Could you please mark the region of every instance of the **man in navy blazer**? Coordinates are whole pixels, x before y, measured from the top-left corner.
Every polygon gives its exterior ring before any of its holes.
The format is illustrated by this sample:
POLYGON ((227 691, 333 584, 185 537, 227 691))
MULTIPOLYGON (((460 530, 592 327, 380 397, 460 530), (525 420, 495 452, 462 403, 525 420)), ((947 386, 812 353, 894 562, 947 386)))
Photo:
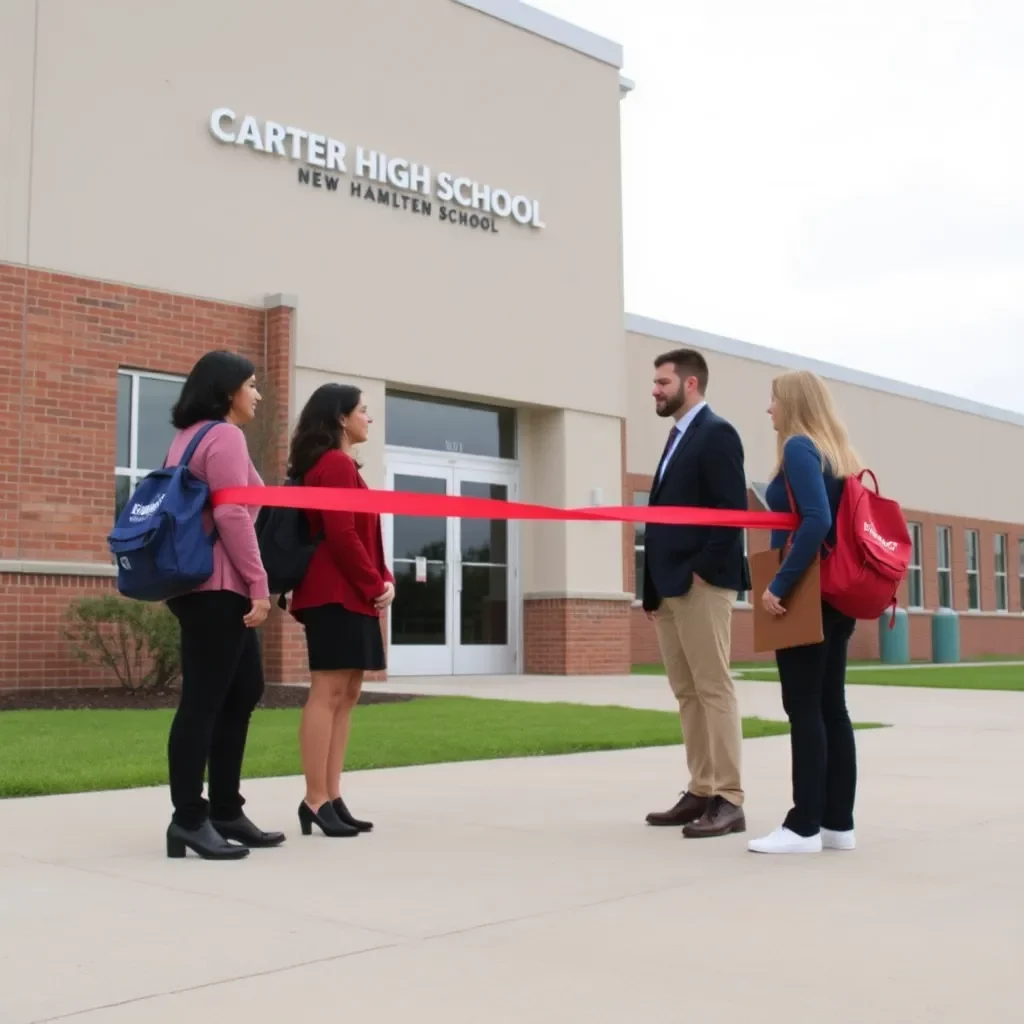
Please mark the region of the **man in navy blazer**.
MULTIPOLYGON (((732 611, 738 592, 751 588, 741 528, 652 524, 645 527, 643 605, 648 617, 656 623, 659 646, 672 690, 678 702, 690 780, 680 800, 670 810, 647 815, 650 825, 683 826, 683 834, 691 839, 745 832, 744 795, 741 783, 742 726, 730 666, 732 611)), ((736 428, 713 412, 704 399, 709 377, 706 359, 697 351, 682 348, 657 357, 652 394, 658 416, 674 419, 650 492, 649 505, 744 510, 748 508, 743 446, 736 428)))

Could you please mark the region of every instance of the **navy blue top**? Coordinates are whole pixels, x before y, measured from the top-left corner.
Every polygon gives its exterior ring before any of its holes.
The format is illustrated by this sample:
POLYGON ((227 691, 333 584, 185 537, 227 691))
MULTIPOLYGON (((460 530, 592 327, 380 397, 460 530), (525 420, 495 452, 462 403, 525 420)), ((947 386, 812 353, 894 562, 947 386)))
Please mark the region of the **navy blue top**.
MULTIPOLYGON (((835 521, 843 488, 843 480, 836 477, 828 466, 823 470, 821 456, 815 444, 806 436, 798 435, 788 438, 784 445, 782 470, 769 483, 765 495, 769 509, 774 512, 796 511, 802 519, 794 534, 792 546, 769 589, 777 598, 782 599, 796 583, 826 541, 833 546, 835 542, 835 521), (786 486, 787 478, 797 508, 792 510, 786 486)), ((781 549, 792 531, 772 530, 770 548, 781 549)))

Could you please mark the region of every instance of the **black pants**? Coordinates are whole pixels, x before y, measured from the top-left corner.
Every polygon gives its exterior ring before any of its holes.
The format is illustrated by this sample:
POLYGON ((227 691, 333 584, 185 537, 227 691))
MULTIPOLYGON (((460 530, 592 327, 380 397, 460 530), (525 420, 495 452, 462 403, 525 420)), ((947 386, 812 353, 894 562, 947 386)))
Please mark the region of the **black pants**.
POLYGON ((251 605, 249 599, 231 591, 199 591, 167 602, 181 626, 182 685, 180 702, 169 734, 168 757, 173 820, 184 828, 197 828, 209 816, 218 821, 238 818, 244 803, 240 793, 240 776, 251 715, 263 692, 264 680, 257 634, 242 622, 251 605), (209 803, 203 798, 203 777, 208 763, 209 803))
POLYGON ((857 773, 855 738, 845 699, 845 682, 848 644, 856 623, 823 602, 823 643, 775 651, 781 681, 783 704, 791 726, 793 805, 784 823, 791 831, 806 837, 817 835, 821 828, 838 831, 852 830, 857 773))

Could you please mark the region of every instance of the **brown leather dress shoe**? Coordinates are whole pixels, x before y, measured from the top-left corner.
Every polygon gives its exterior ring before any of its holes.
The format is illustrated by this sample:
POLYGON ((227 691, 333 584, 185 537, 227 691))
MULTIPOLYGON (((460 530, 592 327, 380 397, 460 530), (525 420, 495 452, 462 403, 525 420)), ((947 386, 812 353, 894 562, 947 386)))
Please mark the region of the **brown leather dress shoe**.
POLYGON ((710 802, 702 818, 683 827, 683 835, 688 838, 709 838, 744 832, 746 828, 745 815, 743 809, 730 803, 722 797, 715 797, 710 802))
POLYGON ((705 812, 709 804, 709 798, 697 796, 688 792, 684 792, 681 798, 670 810, 662 812, 651 812, 646 817, 647 824, 654 826, 669 826, 678 827, 698 820, 705 812))

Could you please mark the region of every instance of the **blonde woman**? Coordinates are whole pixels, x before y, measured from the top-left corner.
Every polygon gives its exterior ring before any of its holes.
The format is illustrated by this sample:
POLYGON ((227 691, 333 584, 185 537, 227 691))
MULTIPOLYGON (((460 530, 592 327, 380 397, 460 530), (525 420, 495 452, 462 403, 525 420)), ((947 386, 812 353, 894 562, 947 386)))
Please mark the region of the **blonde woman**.
MULTIPOLYGON (((856 622, 822 601, 824 639, 820 643, 775 651, 784 707, 791 726, 793 806, 779 829, 748 844, 755 853, 816 853, 825 848, 852 850, 855 845, 853 815, 857 774, 855 738, 845 699, 847 648, 856 622)), ((845 479, 862 469, 823 380, 809 371, 793 371, 774 379, 769 413, 777 434, 778 462, 765 496, 772 511, 797 511, 801 521, 795 532, 772 531, 771 548, 789 547, 776 576, 760 599, 770 614, 785 614, 782 601, 826 543, 834 545, 836 517, 845 479)))

